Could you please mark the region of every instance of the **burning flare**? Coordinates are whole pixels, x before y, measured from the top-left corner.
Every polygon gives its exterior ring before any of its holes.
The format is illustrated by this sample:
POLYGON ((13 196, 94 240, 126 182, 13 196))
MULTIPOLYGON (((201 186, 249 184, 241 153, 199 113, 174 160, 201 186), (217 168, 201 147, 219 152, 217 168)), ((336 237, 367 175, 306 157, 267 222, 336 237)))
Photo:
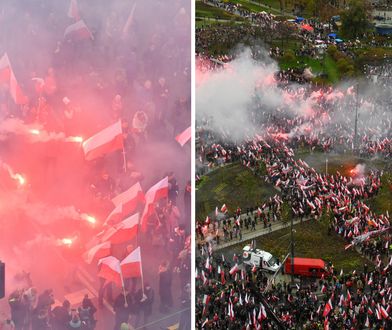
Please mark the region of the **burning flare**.
POLYGON ((20 174, 18 173, 14 173, 13 169, 7 164, 6 163, 2 163, 2 165, 0 161, 0 167, 2 166, 8 173, 11 178, 17 181, 18 181, 19 185, 24 185, 26 181, 24 177, 20 174))
POLYGON ((66 140, 66 142, 72 142, 81 143, 83 142, 83 138, 79 136, 70 136, 72 137, 67 137, 66 140))
POLYGON ((68 247, 72 245, 73 241, 71 238, 64 238, 61 240, 61 244, 63 245, 67 245, 68 247))
POLYGON ((32 129, 31 128, 30 133, 34 135, 39 135, 40 133, 41 132, 37 129, 32 129))
POLYGON ((81 219, 85 220, 90 223, 93 224, 97 223, 96 222, 96 219, 94 217, 84 213, 82 214, 81 215, 81 219))

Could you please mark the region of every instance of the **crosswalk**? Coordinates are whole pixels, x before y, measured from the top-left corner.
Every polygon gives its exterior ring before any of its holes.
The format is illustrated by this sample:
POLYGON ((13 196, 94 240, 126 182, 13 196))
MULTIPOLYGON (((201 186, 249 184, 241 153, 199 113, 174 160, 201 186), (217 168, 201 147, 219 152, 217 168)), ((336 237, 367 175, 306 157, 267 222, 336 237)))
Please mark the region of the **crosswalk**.
MULTIPOLYGON (((79 267, 78 270, 77 274, 78 278, 85 287, 90 292, 89 297, 92 298, 98 298, 98 293, 97 291, 92 284, 93 283, 93 279, 90 274, 81 267, 79 267)), ((103 299, 103 303, 106 308, 113 314, 115 313, 112 306, 109 303, 106 299, 103 299)))

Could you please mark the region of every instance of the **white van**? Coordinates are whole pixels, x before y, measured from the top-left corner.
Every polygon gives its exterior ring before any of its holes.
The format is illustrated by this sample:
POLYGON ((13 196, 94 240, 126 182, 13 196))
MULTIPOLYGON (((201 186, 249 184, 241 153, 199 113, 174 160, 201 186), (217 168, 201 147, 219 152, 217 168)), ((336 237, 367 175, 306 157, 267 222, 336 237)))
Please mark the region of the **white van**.
POLYGON ((256 249, 252 249, 250 245, 246 245, 243 249, 242 260, 243 258, 243 263, 253 267, 254 266, 259 267, 263 270, 269 271, 274 273, 279 269, 280 265, 277 259, 268 252, 262 250, 256 249))

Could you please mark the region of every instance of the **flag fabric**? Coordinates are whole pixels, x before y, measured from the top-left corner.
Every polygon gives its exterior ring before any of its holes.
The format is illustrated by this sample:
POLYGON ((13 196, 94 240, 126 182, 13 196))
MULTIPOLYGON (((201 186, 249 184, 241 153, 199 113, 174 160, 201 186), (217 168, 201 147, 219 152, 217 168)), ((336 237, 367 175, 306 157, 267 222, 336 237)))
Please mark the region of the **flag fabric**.
POLYGON ((227 211, 227 209, 226 204, 223 204, 221 208, 221 212, 224 213, 228 212, 227 211))
POLYGON ((325 306, 323 314, 323 317, 325 317, 329 314, 333 307, 332 308, 332 304, 331 299, 329 299, 325 306))
POLYGON ((384 319, 388 319, 389 317, 389 315, 383 306, 380 306, 380 311, 381 315, 384 319))
POLYGON ((120 264, 122 273, 124 278, 137 278, 142 276, 142 263, 141 258, 140 247, 138 247, 133 251, 123 260, 122 260, 120 264))
POLYGON ((83 142, 82 146, 85 156, 85 160, 93 160, 113 151, 123 148, 123 139, 121 122, 120 120, 115 123, 99 132, 83 142))
POLYGON ((153 186, 146 192, 145 197, 145 206, 142 217, 141 222, 143 231, 145 231, 148 217, 154 212, 154 208, 153 207, 157 201, 161 200, 159 199, 167 198, 168 194, 168 187, 169 189, 168 182, 168 178, 166 175, 166 177, 153 186))
POLYGON ((369 328, 370 326, 369 318, 368 315, 367 315, 365 323, 365 327, 369 328))
POLYGON ((229 272, 231 276, 232 275, 235 274, 239 269, 238 264, 235 264, 230 270, 229 272))
POLYGON ((65 30, 64 35, 64 39, 82 40, 87 39, 94 39, 92 34, 88 27, 85 23, 83 19, 79 20, 75 23, 68 26, 65 30))
POLYGON ((79 11, 78 7, 77 0, 70 0, 70 3, 67 15, 69 16, 67 17, 73 18, 77 21, 81 20, 80 19, 79 11))
POLYGON ((260 322, 267 318, 267 316, 265 308, 263 304, 260 304, 260 308, 258 316, 258 319, 260 322))
POLYGON ((184 146, 191 138, 191 126, 190 126, 181 133, 175 137, 176 141, 182 146, 184 146))
POLYGON ((109 282, 114 282, 117 286, 121 287, 122 282, 121 279, 121 274, 120 261, 116 258, 112 256, 108 256, 108 257, 103 258, 98 261, 98 265, 100 268, 98 275, 98 277, 104 278, 105 279, 109 282))
POLYGON ((136 1, 131 9, 130 13, 126 22, 123 28, 122 32, 122 36, 124 39, 127 35, 129 31, 129 29, 132 23, 134 14, 136 7, 136 1))
POLYGON ((139 218, 139 214, 137 213, 133 215, 122 221, 113 227, 110 227, 105 233, 102 238, 102 242, 108 241, 113 244, 117 244, 124 243, 135 238, 137 236, 138 230, 139 218))
POLYGON ((115 206, 113 210, 106 219, 105 224, 111 224, 116 223, 128 215, 134 213, 139 205, 144 203, 145 197, 139 182, 138 182, 132 186, 132 187, 113 198, 112 201, 115 206))
POLYGON ((24 95, 17 81, 11 66, 7 53, 5 53, 0 60, 0 84, 3 83, 8 84, 9 88, 9 92, 16 105, 26 104, 28 102, 28 98, 24 95))
POLYGON ((84 254, 84 260, 89 264, 93 263, 92 262, 92 261, 101 259, 105 257, 110 256, 111 250, 111 246, 110 242, 104 242, 93 247, 84 254))
POLYGON ((203 298, 203 305, 208 305, 210 300, 210 295, 204 295, 203 298))

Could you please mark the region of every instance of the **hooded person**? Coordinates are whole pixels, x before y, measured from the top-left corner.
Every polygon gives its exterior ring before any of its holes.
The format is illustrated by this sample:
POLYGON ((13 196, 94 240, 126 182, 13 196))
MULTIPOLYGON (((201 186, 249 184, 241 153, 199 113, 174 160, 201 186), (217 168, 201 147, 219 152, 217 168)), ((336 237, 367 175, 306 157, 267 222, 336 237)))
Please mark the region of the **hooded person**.
POLYGON ((144 286, 144 293, 141 287, 137 292, 135 296, 135 302, 136 318, 134 324, 135 328, 138 328, 141 317, 141 314, 143 314, 143 320, 142 325, 144 325, 148 323, 148 318, 151 316, 152 312, 152 307, 154 300, 154 291, 149 282, 146 282, 144 286))

